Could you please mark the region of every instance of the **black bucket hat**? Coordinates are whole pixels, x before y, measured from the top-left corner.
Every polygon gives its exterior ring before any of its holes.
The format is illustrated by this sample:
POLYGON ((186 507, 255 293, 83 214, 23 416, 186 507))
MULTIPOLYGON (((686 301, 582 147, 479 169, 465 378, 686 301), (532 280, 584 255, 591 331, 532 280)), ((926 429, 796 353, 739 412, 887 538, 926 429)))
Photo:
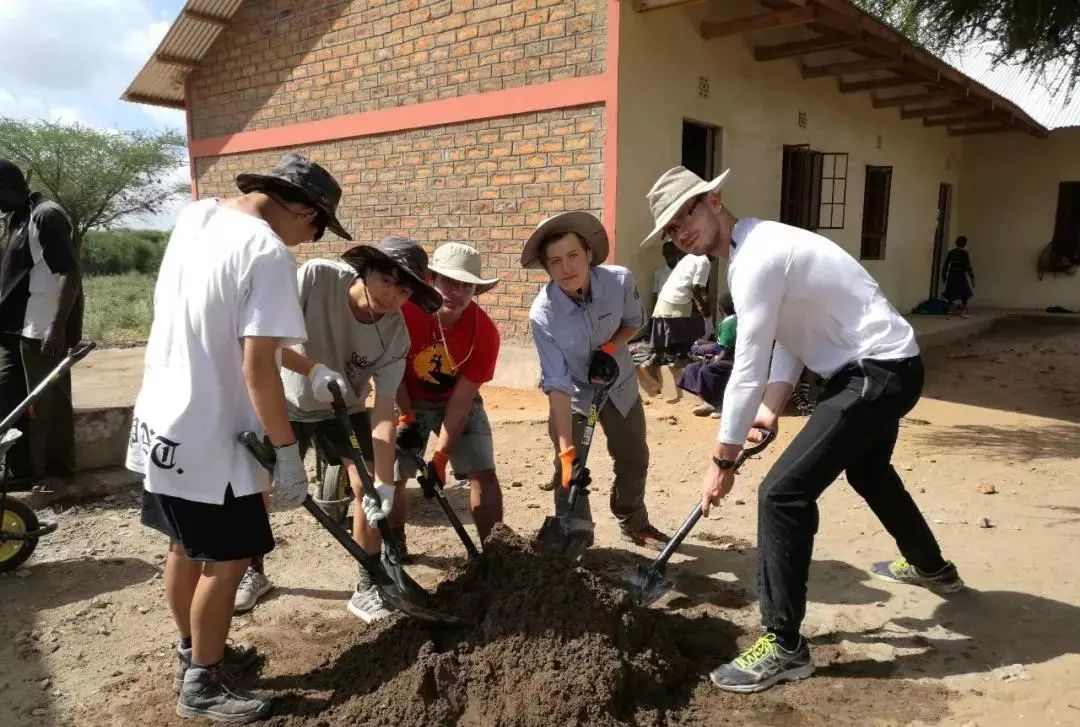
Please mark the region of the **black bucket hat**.
POLYGON ((328 220, 327 227, 338 236, 349 241, 353 239, 344 229, 336 216, 336 211, 342 195, 341 187, 329 172, 319 165, 298 154, 290 153, 284 155, 277 165, 267 174, 241 174, 236 177, 236 183, 241 192, 245 193, 278 189, 287 189, 299 194, 311 205, 324 214, 328 220))
POLYGON ((428 255, 417 241, 403 236, 389 236, 384 238, 376 245, 363 244, 354 247, 342 254, 341 259, 352 266, 360 273, 372 262, 380 262, 390 264, 402 272, 412 285, 414 292, 409 299, 428 313, 435 313, 442 306, 443 300, 442 296, 428 281, 428 255))

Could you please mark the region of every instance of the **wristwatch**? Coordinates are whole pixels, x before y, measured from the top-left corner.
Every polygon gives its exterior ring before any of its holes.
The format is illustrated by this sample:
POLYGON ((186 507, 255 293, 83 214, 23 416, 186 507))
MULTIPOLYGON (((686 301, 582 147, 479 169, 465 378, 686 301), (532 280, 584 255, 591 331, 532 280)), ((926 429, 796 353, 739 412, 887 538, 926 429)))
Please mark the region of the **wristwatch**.
POLYGON ((731 459, 721 458, 714 456, 713 455, 712 459, 715 465, 721 470, 729 470, 733 469, 735 465, 735 461, 731 459))

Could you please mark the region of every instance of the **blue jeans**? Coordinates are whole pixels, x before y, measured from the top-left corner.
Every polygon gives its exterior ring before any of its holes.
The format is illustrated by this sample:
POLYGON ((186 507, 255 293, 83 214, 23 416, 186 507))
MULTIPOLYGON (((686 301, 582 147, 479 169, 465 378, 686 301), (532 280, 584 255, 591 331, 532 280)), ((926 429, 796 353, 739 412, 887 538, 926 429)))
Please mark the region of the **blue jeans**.
POLYGON ((936 538, 890 462, 898 433, 900 419, 912 409, 920 397, 925 373, 920 356, 895 361, 863 360, 844 367, 828 381, 809 420, 768 473, 759 490, 758 515, 759 572, 758 583, 760 606, 764 628, 780 631, 798 631, 805 614, 807 580, 819 518, 817 499, 842 471, 896 542, 900 552, 910 563, 925 571, 936 571, 944 565, 936 538))

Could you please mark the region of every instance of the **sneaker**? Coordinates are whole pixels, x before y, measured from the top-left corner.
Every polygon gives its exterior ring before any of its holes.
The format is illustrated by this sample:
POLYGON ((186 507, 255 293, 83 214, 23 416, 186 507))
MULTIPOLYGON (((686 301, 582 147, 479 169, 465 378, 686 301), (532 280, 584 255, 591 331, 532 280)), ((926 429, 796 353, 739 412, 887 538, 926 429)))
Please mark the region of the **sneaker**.
POLYGON ((265 575, 249 567, 245 572, 236 592, 234 607, 234 612, 239 613, 247 612, 253 609, 259 599, 274 587, 265 575))
POLYGON ((704 417, 709 416, 716 411, 712 405, 705 403, 701 403, 693 408, 692 412, 695 416, 704 417))
POLYGON ((623 531, 621 536, 622 540, 632 543, 636 545, 658 551, 662 551, 670 539, 669 537, 650 524, 636 531, 623 531))
POLYGON ((871 573, 874 577, 886 581, 921 586, 940 594, 949 594, 958 592, 964 588, 964 584, 954 564, 946 560, 946 565, 936 572, 932 573, 925 573, 910 563, 904 558, 900 558, 891 562, 882 562, 874 563, 871 568, 871 573))
POLYGON ((732 661, 713 670, 710 674, 711 681, 722 690, 740 693, 749 693, 763 691, 778 683, 804 679, 812 675, 814 669, 805 639, 800 637, 798 648, 790 652, 777 644, 775 634, 767 633, 732 661))
MULTIPOLYGON (((237 679, 254 664, 258 656, 256 648, 252 645, 246 644, 226 644, 221 668, 228 678, 237 679)), ((174 671, 174 692, 180 693, 186 672, 190 666, 192 657, 192 650, 182 648, 178 643, 176 651, 178 659, 177 665, 174 671)))
POLYGON ((236 688, 221 667, 198 668, 188 668, 185 675, 176 708, 177 715, 183 718, 202 717, 218 722, 245 723, 265 718, 270 713, 271 703, 236 688))
POLYGON ((361 582, 357 583, 355 590, 347 605, 348 611, 362 620, 366 623, 370 624, 383 619, 391 615, 391 611, 383 601, 382 596, 375 584, 361 582))

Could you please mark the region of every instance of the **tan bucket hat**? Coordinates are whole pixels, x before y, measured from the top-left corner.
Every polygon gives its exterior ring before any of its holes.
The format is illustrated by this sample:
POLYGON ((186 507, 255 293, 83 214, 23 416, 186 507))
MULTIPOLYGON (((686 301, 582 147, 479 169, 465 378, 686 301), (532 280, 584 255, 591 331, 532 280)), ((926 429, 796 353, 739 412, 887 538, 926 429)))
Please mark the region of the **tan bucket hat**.
POLYGON ((677 166, 665 172, 656 182, 647 194, 647 198, 654 220, 654 228, 640 245, 646 247, 659 239, 663 230, 686 201, 696 196, 719 189, 724 183, 731 170, 726 170, 718 177, 710 181, 706 181, 683 166, 677 166))
POLYGON ((434 251, 433 256, 428 266, 429 271, 456 281, 475 285, 475 296, 489 291, 499 283, 499 278, 485 279, 481 277, 482 262, 480 253, 474 247, 461 243, 451 242, 440 246, 434 251))
POLYGON ((609 248, 609 239, 603 224, 592 214, 582 211, 573 211, 559 214, 542 221, 526 242, 520 257, 520 263, 523 268, 543 268, 538 253, 540 243, 551 235, 558 234, 575 233, 583 239, 592 251, 592 265, 595 266, 603 263, 607 259, 609 248))

